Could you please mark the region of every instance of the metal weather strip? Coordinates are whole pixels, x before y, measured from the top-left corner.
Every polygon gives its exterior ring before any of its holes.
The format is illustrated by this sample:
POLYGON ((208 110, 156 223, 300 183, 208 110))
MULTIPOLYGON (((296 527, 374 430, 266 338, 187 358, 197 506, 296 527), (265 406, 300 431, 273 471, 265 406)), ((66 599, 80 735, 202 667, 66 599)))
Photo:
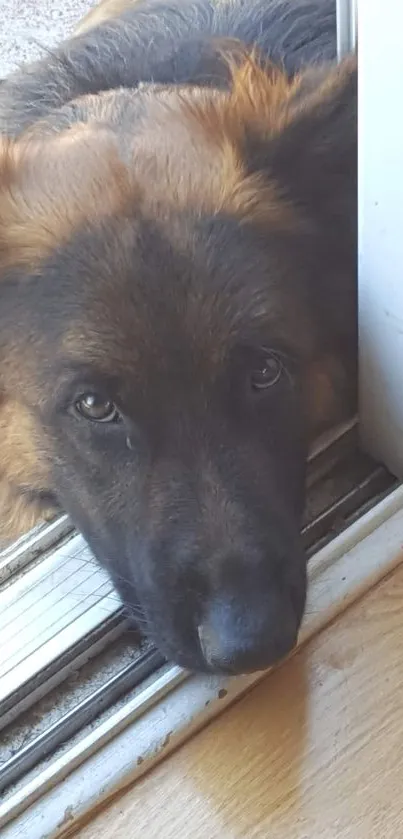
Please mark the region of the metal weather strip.
POLYGON ((5 583, 12 575, 20 572, 28 565, 43 555, 65 536, 72 532, 73 526, 67 515, 62 515, 47 525, 43 525, 34 529, 4 549, 0 551, 0 585, 5 583))
POLYGON ((339 60, 355 51, 356 47, 357 33, 357 0, 336 0, 337 34, 337 55, 339 60))
POLYGON ((139 685, 166 662, 163 656, 156 650, 150 649, 113 676, 104 684, 76 705, 48 728, 41 734, 15 753, 0 769, 0 794, 9 786, 19 779, 22 774, 27 772, 37 763, 50 752, 66 741, 108 707, 118 700, 122 695, 139 685))
MULTIPOLYGON (((52 839, 63 834, 64 822, 63 813, 67 813, 69 829, 95 806, 135 780, 173 749, 266 675, 262 673, 231 679, 187 675, 177 667, 168 666, 151 685, 48 765, 46 769, 4 800, 0 808, 0 824, 3 839, 52 839)), ((399 487, 312 557, 309 568, 309 587, 306 614, 299 640, 299 647, 403 561, 403 485, 399 487)))

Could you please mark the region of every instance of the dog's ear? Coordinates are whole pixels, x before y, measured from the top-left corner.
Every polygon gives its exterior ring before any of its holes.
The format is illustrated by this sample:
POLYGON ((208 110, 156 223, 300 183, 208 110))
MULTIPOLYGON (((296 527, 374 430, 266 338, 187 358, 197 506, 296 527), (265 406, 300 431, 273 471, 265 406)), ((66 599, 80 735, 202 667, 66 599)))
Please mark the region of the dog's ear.
POLYGON ((290 81, 284 74, 273 68, 264 71, 255 61, 247 62, 234 72, 230 106, 239 131, 242 157, 249 171, 265 173, 280 186, 293 203, 311 215, 327 222, 351 227, 354 235, 356 222, 357 168, 357 66, 355 57, 350 57, 335 67, 312 69, 290 81))
POLYGON ((357 150, 357 69, 355 57, 348 58, 338 65, 310 69, 291 79, 283 71, 272 65, 265 65, 255 56, 240 51, 238 56, 231 55, 229 59, 232 82, 229 95, 205 96, 193 109, 201 126, 222 147, 235 152, 241 170, 247 175, 261 175, 308 215, 343 222, 348 216, 348 222, 354 225, 356 216, 357 150))
POLYGON ((285 220, 287 206, 294 211, 293 217, 299 216, 301 229, 308 231, 318 227, 326 231, 327 247, 336 247, 336 238, 341 238, 348 249, 348 259, 356 246, 357 224, 357 66, 355 57, 349 57, 340 64, 310 69, 291 79, 280 68, 262 63, 257 56, 247 54, 240 48, 224 55, 230 67, 230 92, 201 93, 186 105, 186 110, 229 162, 228 171, 237 171, 237 183, 249 186, 254 195, 254 217, 258 216, 257 208, 265 222, 265 204, 270 205, 275 194, 285 220))
POLYGON ((270 160, 276 179, 280 180, 297 204, 329 227, 334 224, 336 235, 345 235, 355 249, 356 243, 357 205, 357 76, 356 61, 354 57, 342 63, 311 93, 304 91, 306 83, 312 81, 302 79, 300 89, 296 92, 290 111, 290 122, 281 135, 275 138, 270 147, 270 160))

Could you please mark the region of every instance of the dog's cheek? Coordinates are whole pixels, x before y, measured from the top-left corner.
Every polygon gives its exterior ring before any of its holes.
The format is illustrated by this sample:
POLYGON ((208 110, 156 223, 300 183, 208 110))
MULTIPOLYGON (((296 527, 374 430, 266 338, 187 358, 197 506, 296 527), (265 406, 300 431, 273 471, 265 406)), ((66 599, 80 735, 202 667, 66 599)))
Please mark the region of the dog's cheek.
POLYGON ((21 404, 0 394, 0 545, 23 534, 41 520, 50 516, 51 511, 37 500, 36 493, 43 493, 49 490, 48 460, 45 454, 45 447, 41 432, 32 416, 21 404))
POLYGON ((354 409, 351 396, 352 388, 347 372, 341 361, 333 356, 325 356, 308 364, 302 379, 303 401, 308 428, 311 439, 338 422, 348 418, 354 409))

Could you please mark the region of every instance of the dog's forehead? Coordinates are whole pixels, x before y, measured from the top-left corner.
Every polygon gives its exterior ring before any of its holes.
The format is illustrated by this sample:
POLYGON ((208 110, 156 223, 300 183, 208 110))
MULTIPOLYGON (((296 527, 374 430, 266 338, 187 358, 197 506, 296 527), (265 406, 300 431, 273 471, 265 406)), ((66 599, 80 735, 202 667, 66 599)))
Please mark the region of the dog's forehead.
MULTIPOLYGON (((162 221, 137 215, 132 218, 111 219, 101 229, 81 232, 49 262, 43 272, 47 301, 54 299, 54 334, 63 354, 78 360, 84 356, 98 365, 125 369, 137 367, 178 369, 186 358, 188 367, 201 363, 212 372, 212 367, 220 366, 236 344, 270 340, 283 340, 286 327, 284 320, 286 289, 281 287, 279 266, 267 256, 265 247, 246 230, 240 230, 234 219, 214 216, 194 217, 188 214, 175 213, 162 221)), ((50 330, 47 316, 45 330, 50 330)))
POLYGON ((65 241, 86 223, 101 220, 109 214, 123 212, 136 204, 151 215, 162 215, 173 207, 204 213, 228 212, 241 222, 259 219, 275 229, 288 231, 300 223, 294 208, 287 202, 275 181, 250 172, 243 156, 241 139, 243 132, 235 118, 232 123, 222 118, 220 102, 227 102, 221 91, 191 88, 180 91, 170 88, 155 90, 152 86, 146 93, 124 90, 85 97, 55 112, 32 129, 12 151, 15 156, 12 201, 6 189, 0 216, 17 220, 16 247, 9 257, 19 262, 26 252, 32 258, 36 246, 39 258, 57 244, 65 241))
POLYGON ((180 99, 172 104, 168 93, 143 110, 141 130, 130 133, 127 120, 59 127, 43 146, 33 134, 33 152, 28 142, 9 201, 0 211, 11 216, 4 259, 33 269, 24 305, 39 329, 41 343, 46 351, 69 353, 73 359, 88 358, 110 367, 130 364, 149 355, 158 361, 163 352, 173 359, 180 353, 221 361, 236 341, 265 339, 300 345, 307 340, 307 330, 296 297, 291 302, 285 275, 290 268, 289 258, 284 260, 284 238, 290 237, 295 220, 293 211, 278 196, 273 185, 247 175, 235 146, 206 129, 180 99), (275 242, 278 238, 283 241, 281 257, 275 242))
POLYGON ((72 364, 85 362, 101 372, 137 374, 183 369, 204 371, 208 377, 221 369, 238 345, 282 345, 300 351, 310 338, 302 309, 289 278, 290 265, 270 234, 239 223, 237 218, 225 213, 202 213, 193 208, 175 209, 151 215, 137 201, 132 206, 79 226, 73 235, 53 250, 26 281, 22 280, 24 294, 17 297, 10 292, 27 325, 25 332, 30 346, 37 346, 44 359, 51 359, 56 370, 61 359, 72 364))

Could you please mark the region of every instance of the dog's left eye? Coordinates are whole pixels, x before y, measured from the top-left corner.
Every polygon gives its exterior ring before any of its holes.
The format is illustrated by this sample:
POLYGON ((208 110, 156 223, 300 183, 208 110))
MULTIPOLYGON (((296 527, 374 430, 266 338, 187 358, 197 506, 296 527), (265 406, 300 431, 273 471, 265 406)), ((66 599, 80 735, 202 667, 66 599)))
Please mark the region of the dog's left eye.
POLYGON ((91 421, 101 423, 111 423, 120 420, 120 414, 114 402, 103 397, 97 393, 91 392, 82 395, 75 403, 75 409, 78 414, 91 421))
POLYGON ((275 385, 280 378, 282 371, 282 364, 278 357, 274 354, 268 354, 262 357, 261 364, 251 371, 251 385, 253 390, 258 391, 266 389, 275 385))

